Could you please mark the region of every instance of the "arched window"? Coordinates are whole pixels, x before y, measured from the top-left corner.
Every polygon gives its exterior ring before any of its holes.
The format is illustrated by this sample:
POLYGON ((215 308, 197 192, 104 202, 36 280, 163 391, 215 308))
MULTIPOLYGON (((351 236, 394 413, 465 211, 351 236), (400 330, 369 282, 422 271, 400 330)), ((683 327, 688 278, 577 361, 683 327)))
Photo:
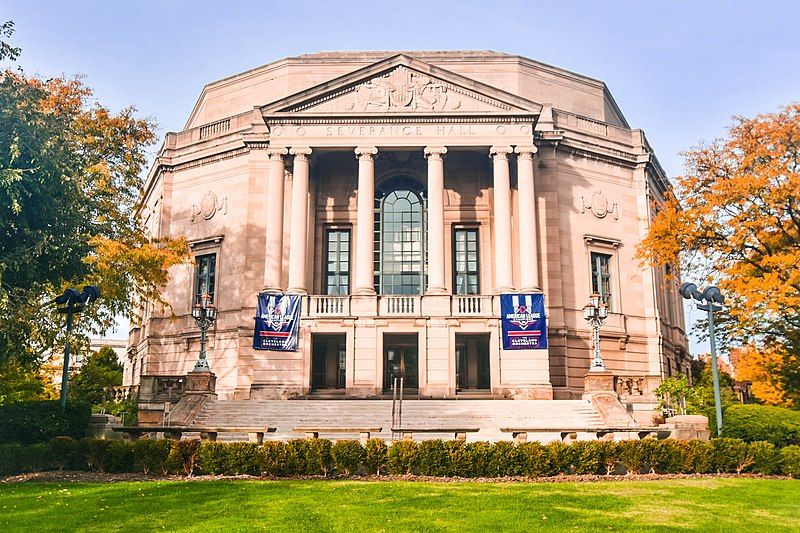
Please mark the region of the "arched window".
POLYGON ((386 192, 380 192, 376 200, 375 231, 375 287, 379 294, 392 295, 417 295, 423 293, 425 280, 425 208, 423 195, 404 180, 386 192))

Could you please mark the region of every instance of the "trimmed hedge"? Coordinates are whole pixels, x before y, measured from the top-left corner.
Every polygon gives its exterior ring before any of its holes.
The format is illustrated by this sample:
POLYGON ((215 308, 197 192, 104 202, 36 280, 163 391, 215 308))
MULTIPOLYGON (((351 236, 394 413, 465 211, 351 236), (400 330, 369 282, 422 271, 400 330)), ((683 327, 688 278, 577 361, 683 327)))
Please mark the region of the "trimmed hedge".
POLYGON ((358 441, 342 440, 333 444, 327 439, 298 439, 286 442, 268 441, 263 444, 156 440, 140 440, 133 443, 121 440, 75 439, 60 436, 45 444, 0 444, 0 476, 51 469, 73 469, 106 472, 140 472, 157 475, 167 474, 190 475, 194 473, 283 477, 303 475, 326 476, 332 473, 346 475, 369 473, 400 475, 415 474, 430 476, 490 477, 513 476, 541 477, 571 474, 609 475, 631 473, 735 473, 786 474, 800 479, 800 446, 792 445, 782 448, 765 441, 746 442, 740 439, 720 438, 708 442, 647 439, 623 441, 579 441, 568 445, 560 442, 545 445, 535 442, 518 444, 506 441, 498 443, 430 440, 421 442, 400 441, 388 446, 380 439, 370 439, 364 447, 358 441))
POLYGON ((62 410, 58 401, 35 401, 17 403, 0 406, 0 444, 7 443, 32 444, 37 443, 46 443, 55 437, 66 436, 75 439, 80 439, 86 436, 91 416, 91 409, 89 405, 75 404, 67 404, 66 409, 62 410))
POLYGON ((779 407, 748 404, 735 404, 727 407, 723 415, 723 436, 740 439, 748 442, 759 441, 769 442, 779 447, 783 447, 791 445, 800 445, 800 411, 793 410, 779 407))

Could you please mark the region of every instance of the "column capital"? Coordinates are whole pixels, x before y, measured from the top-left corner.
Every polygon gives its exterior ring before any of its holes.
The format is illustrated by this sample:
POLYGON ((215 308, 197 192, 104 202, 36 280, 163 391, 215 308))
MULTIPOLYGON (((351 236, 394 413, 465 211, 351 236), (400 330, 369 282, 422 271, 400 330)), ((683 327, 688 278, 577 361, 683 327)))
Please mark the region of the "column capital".
POLYGON ((373 160, 374 155, 378 153, 378 149, 373 146, 357 146, 354 151, 356 155, 359 160, 373 160))
POLYGON ((538 152, 538 148, 534 145, 516 145, 514 152, 518 154, 518 159, 530 159, 538 152))
POLYGON ((268 156, 271 161, 282 160, 283 156, 287 154, 287 150, 284 146, 280 148, 268 148, 266 151, 268 156))
POLYGON ((293 147, 289 150, 289 154, 295 156, 295 159, 307 160, 309 155, 312 153, 312 148, 305 146, 296 146, 298 147, 293 147))
POLYGON ((503 160, 507 159, 509 154, 513 153, 512 147, 507 145, 494 145, 490 147, 490 156, 495 159, 503 160))
POLYGON ((442 159, 447 152, 447 147, 441 146, 426 146, 424 149, 424 156, 429 159, 442 159))

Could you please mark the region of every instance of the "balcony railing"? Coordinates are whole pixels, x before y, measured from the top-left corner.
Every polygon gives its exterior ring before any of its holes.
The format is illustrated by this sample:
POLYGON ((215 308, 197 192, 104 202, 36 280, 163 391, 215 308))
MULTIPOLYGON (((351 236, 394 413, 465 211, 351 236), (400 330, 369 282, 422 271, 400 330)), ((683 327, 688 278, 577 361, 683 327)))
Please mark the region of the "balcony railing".
POLYGON ((492 316, 492 309, 493 297, 482 295, 453 295, 451 298, 451 314, 454 316, 492 316))
POLYGON ((392 295, 390 296, 381 296, 379 302, 379 315, 384 316, 417 316, 421 315, 421 296, 392 295))
MULTIPOLYGON (((351 316, 351 296, 308 295, 305 300, 303 308, 303 316, 310 318, 333 317, 344 317, 351 316)), ((451 295, 450 312, 451 316, 468 317, 491 317, 497 314, 494 309, 494 298, 490 295, 451 295)), ((413 295, 383 295, 378 297, 378 316, 423 316, 423 309, 422 302, 425 296, 413 295)))
POLYGON ((344 296, 312 295, 308 297, 308 304, 306 307, 306 316, 314 317, 335 316, 350 316, 350 296, 344 296))

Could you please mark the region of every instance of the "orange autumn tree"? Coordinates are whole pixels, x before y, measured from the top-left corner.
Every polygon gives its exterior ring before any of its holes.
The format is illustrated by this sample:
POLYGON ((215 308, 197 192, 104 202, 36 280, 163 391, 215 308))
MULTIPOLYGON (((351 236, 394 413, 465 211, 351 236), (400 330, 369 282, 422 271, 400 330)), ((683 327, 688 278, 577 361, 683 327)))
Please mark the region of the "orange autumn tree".
MULTIPOLYGON (((749 353, 773 354, 768 358, 751 357, 749 361, 771 375, 783 393, 780 402, 786 404, 800 397, 800 382, 796 354, 800 352, 800 104, 791 104, 771 113, 750 118, 736 117, 727 137, 686 152, 686 174, 677 178, 673 193, 658 210, 647 235, 638 248, 638 257, 653 265, 680 264, 685 278, 717 283, 727 295, 726 308, 719 332, 724 347, 749 346, 749 353), (781 353, 781 366, 766 363, 781 353)), ((770 391, 770 402, 777 397, 770 391)))
POLYGON ((788 359, 792 357, 781 350, 779 346, 768 346, 766 347, 750 344, 730 351, 730 357, 735 369, 735 376, 738 381, 747 381, 751 383, 751 393, 765 404, 790 407, 794 405, 794 400, 784 388, 784 368, 788 359))

